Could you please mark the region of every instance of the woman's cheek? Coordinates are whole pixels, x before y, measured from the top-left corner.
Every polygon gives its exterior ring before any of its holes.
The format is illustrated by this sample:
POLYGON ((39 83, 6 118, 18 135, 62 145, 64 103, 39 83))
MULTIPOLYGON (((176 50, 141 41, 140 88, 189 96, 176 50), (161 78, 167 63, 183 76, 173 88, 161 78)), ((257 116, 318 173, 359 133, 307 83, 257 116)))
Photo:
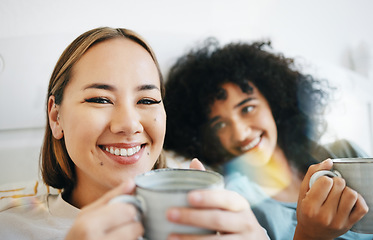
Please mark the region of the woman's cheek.
POLYGON ((163 141, 165 136, 166 126, 166 114, 164 110, 165 109, 159 109, 159 110, 153 113, 148 119, 151 119, 148 124, 148 130, 152 132, 153 138, 158 138, 152 140, 155 141, 159 139, 163 141))

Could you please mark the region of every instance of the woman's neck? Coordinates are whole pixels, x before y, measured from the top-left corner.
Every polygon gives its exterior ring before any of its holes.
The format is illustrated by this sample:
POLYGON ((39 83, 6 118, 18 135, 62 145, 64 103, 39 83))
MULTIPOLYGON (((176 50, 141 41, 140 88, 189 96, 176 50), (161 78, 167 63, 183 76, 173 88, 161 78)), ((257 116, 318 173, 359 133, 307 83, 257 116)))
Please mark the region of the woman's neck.
POLYGON ((72 205, 80 209, 85 206, 95 201, 108 191, 106 190, 108 189, 103 189, 99 190, 98 186, 93 186, 93 184, 85 184, 81 181, 77 181, 78 184, 65 196, 63 196, 65 200, 71 204, 72 205))
POLYGON ((277 147, 276 148, 271 158, 266 165, 262 166, 260 170, 262 177, 256 180, 258 183, 267 194, 273 198, 279 201, 290 202, 296 202, 298 198, 299 191, 301 180, 297 172, 289 163, 289 162, 281 148, 277 147))

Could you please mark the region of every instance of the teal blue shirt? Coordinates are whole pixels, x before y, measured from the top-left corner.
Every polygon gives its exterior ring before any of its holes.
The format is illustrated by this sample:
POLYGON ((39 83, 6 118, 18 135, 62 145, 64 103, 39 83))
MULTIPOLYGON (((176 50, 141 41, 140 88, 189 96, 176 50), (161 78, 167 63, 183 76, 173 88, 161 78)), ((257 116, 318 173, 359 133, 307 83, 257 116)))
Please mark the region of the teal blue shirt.
MULTIPOLYGON (((266 196, 255 183, 251 182, 248 178, 238 173, 232 175, 227 178, 226 188, 237 192, 247 198, 251 205, 253 211, 261 226, 266 229, 267 233, 271 240, 291 240, 293 237, 297 223, 296 212, 297 203, 287 203, 278 201, 266 196)), ((362 234, 349 231, 347 233, 337 238, 339 240, 373 240, 373 234, 362 234)))
MULTIPOLYGON (((236 170, 228 172, 226 176, 226 188, 237 192, 245 197, 249 202, 256 217, 263 228, 265 228, 271 240, 289 240, 293 239, 294 234, 297 223, 296 211, 297 203, 287 203, 278 201, 271 198, 263 192, 263 190, 254 182, 249 179, 247 172, 242 166, 231 166, 231 168, 236 170)), ((318 158, 320 161, 330 157, 330 158, 345 157, 368 157, 365 153, 347 141, 340 141, 319 149, 318 158)), ((348 231, 347 233, 337 238, 339 240, 373 240, 373 234, 364 234, 348 231)))

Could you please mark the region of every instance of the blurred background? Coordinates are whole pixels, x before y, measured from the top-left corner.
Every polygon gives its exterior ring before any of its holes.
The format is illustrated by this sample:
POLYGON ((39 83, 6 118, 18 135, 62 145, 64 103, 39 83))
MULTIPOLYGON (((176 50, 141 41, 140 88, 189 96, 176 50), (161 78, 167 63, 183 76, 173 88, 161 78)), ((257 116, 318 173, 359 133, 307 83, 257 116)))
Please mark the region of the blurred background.
POLYGON ((282 52, 286 56, 295 58, 304 71, 320 78, 328 79, 337 90, 327 116, 329 128, 323 139, 325 143, 340 138, 345 138, 354 142, 373 156, 373 58, 373 31, 369 28, 373 21, 373 2, 368 0, 315 0, 311 1, 299 0, 129 0, 67 0, 61 1, 39 0, 0 0, 0 184, 32 180, 38 178, 39 153, 45 124, 45 100, 48 82, 55 63, 66 46, 80 34, 92 28, 101 26, 122 27, 129 28, 144 36, 153 47, 158 57, 163 73, 167 74, 168 69, 178 57, 199 42, 210 36, 215 36, 223 43, 235 41, 271 40, 275 51, 282 52))

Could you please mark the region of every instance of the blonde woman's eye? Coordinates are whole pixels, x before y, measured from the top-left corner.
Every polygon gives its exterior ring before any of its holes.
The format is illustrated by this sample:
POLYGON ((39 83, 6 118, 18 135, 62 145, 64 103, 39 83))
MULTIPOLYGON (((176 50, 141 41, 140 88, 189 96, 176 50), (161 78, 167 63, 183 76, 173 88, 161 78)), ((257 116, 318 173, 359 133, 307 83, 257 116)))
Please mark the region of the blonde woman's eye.
POLYGON ((86 99, 85 98, 85 102, 92 103, 107 104, 111 104, 112 102, 112 101, 105 97, 95 97, 86 99))
POLYGON ((161 103, 161 100, 157 101, 158 100, 148 99, 142 99, 138 101, 138 104, 142 104, 149 105, 157 104, 161 103))

